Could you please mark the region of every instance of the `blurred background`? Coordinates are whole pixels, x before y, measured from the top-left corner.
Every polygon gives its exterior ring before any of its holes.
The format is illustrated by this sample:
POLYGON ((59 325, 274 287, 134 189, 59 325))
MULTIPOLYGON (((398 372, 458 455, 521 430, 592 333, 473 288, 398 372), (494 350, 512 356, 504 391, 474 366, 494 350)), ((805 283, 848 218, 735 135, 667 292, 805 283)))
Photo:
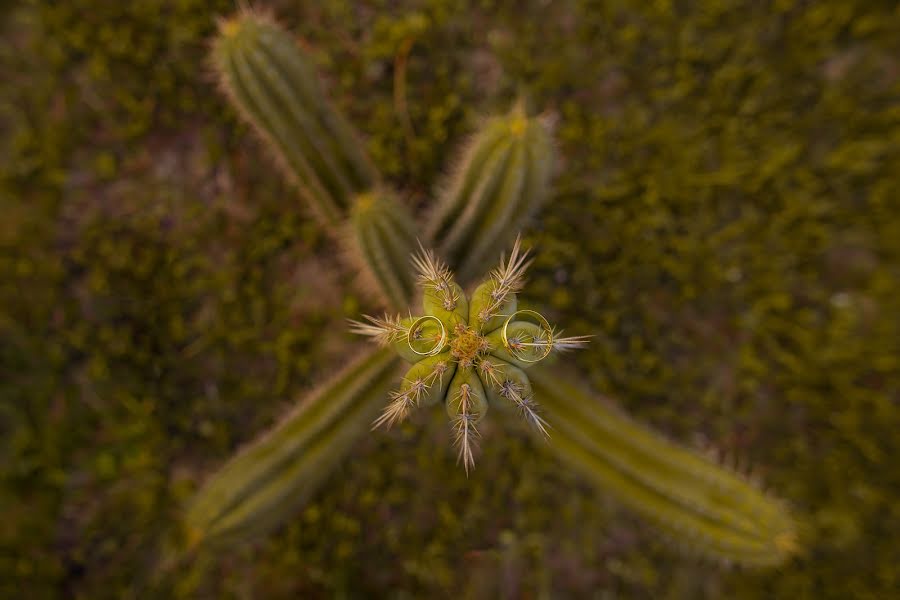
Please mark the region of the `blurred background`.
POLYGON ((6 598, 206 597, 801 598, 892 598, 900 591, 900 152, 900 12, 895 2, 872 0, 795 1, 577 0, 260 1, 312 52, 335 102, 366 135, 367 148, 382 172, 420 210, 479 117, 505 108, 524 89, 537 109, 555 112, 561 161, 553 195, 525 237, 537 254, 527 293, 568 332, 597 334, 589 349, 569 359, 592 385, 638 417, 692 448, 714 448, 754 470, 803 520, 803 552, 779 569, 757 572, 723 568, 675 549, 650 526, 560 466, 515 424, 492 418, 477 467, 468 479, 455 460, 440 413, 364 439, 308 506, 275 535, 160 572, 164 544, 186 500, 211 471, 280 416, 304 390, 336 369, 353 340, 344 323, 367 309, 334 249, 218 92, 206 60, 216 17, 234 11, 232 0, 0 2, 0 596, 6 598))

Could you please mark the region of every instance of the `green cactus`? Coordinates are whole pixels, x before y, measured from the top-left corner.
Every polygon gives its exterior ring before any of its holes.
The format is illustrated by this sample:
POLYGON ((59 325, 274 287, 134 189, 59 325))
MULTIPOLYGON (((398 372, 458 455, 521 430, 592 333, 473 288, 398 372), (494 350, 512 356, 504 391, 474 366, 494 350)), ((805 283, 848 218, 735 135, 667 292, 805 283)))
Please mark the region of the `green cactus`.
POLYGON ((326 97, 314 68, 297 48, 295 40, 270 19, 257 13, 244 11, 223 22, 213 46, 212 61, 222 87, 234 105, 268 143, 289 177, 323 223, 332 228, 342 224, 356 194, 368 191, 377 184, 377 173, 362 149, 358 136, 343 116, 334 109, 326 97))
POLYGON ((345 367, 330 380, 314 390, 274 428, 242 451, 210 478, 187 510, 185 523, 191 546, 201 542, 213 546, 242 540, 261 534, 283 522, 306 502, 333 466, 343 459, 366 430, 382 405, 398 361, 389 351, 368 352, 345 367))
POLYGON ((489 119, 465 147, 458 166, 444 185, 435 209, 431 215, 427 227, 428 236, 447 260, 456 266, 461 280, 465 282, 481 274, 481 266, 509 244, 528 219, 543 202, 549 189, 550 177, 555 159, 548 118, 528 117, 523 101, 519 101, 508 114, 489 119))
MULTIPOLYGON (((461 461, 467 472, 473 465, 477 425, 491 405, 514 407, 542 439, 554 433, 547 446, 601 491, 610 491, 691 549, 726 562, 757 566, 779 564, 795 550, 795 524, 783 505, 727 469, 669 441, 599 403, 566 378, 541 368, 530 378, 524 371, 551 353, 584 345, 585 337, 561 338, 538 312, 519 309, 516 297, 521 290, 528 261, 517 240, 507 260, 469 294, 456 282, 450 268, 424 248, 411 260, 421 286, 423 315, 370 317, 352 324, 351 330, 370 337, 385 348, 360 358, 319 389, 267 435, 238 454, 200 489, 185 518, 192 539, 211 545, 245 539, 277 525, 304 503, 374 418, 374 425, 393 425, 418 407, 443 403, 452 423, 461 461), (397 354, 412 365, 380 414, 397 354), (543 416, 536 411, 536 398, 542 402, 543 416)), ((346 252, 392 307, 404 311, 413 292, 414 277, 409 265, 415 235, 410 217, 383 186, 361 152, 350 128, 325 101, 313 72, 289 37, 268 19, 246 10, 223 24, 212 54, 229 97, 278 154, 302 192, 327 226, 345 231, 346 252)), ((425 238, 458 268, 463 283, 480 274, 483 263, 500 252, 545 197, 553 161, 553 146, 546 120, 527 116, 521 102, 507 115, 490 119, 467 147, 425 229, 425 238)))
POLYGON ((724 562, 763 566, 781 563, 796 550, 796 534, 793 520, 783 503, 765 494, 745 478, 724 468, 712 460, 676 445, 594 398, 556 369, 537 369, 532 378, 535 394, 540 397, 548 419, 552 422, 555 436, 551 448, 561 460, 571 465, 599 487, 628 500, 628 504, 667 531, 682 544, 724 562))
POLYGON ((378 187, 378 175, 362 148, 359 135, 327 99, 315 71, 292 38, 269 17, 249 10, 245 10, 220 23, 220 33, 213 43, 212 63, 224 91, 241 114, 260 134, 322 224, 332 231, 350 231, 341 239, 351 263, 359 267, 362 289, 388 306, 403 308, 407 306, 413 285, 407 269, 408 259, 414 248, 413 220, 407 208, 378 187))
POLYGON ((350 214, 347 245, 351 249, 350 261, 357 265, 360 277, 364 279, 364 288, 373 290, 385 304, 398 308, 407 307, 415 285, 408 266, 410 254, 415 245, 415 226, 405 209, 387 191, 366 192, 357 196, 350 214))
POLYGON ((474 466, 474 447, 478 434, 477 424, 486 415, 490 399, 496 403, 506 402, 518 409, 524 419, 543 435, 547 435, 544 421, 537 412, 530 384, 522 369, 527 369, 553 352, 580 347, 588 341, 585 337, 558 337, 543 318, 533 311, 516 311, 516 294, 522 287, 528 261, 517 240, 508 259, 503 259, 487 280, 477 288, 470 302, 456 281, 450 269, 431 253, 423 250, 414 260, 422 289, 424 316, 416 318, 367 318, 367 322, 353 321, 353 331, 372 338, 383 347, 394 347, 399 355, 413 364, 375 425, 391 425, 403 420, 417 407, 443 401, 452 424, 459 457, 467 472, 474 466), (537 316, 538 325, 521 319, 537 316))

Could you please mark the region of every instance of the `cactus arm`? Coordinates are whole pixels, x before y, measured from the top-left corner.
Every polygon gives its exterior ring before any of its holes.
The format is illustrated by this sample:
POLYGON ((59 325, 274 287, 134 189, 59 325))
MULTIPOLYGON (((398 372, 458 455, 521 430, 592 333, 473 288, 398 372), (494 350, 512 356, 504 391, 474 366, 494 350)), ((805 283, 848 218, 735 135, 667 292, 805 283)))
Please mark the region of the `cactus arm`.
POLYGON ((465 204, 440 244, 441 251, 454 265, 458 265, 468 251, 468 245, 472 232, 476 230, 480 220, 500 194, 512 153, 512 145, 506 139, 491 154, 482 165, 478 165, 482 170, 479 177, 470 194, 459 199, 465 204))
POLYGON ((267 18, 249 11, 243 11, 222 25, 213 47, 213 62, 223 87, 232 102, 272 148, 287 173, 323 224, 333 229, 350 229, 346 245, 368 288, 383 303, 395 309, 407 308, 413 289, 413 280, 408 267, 408 258, 414 249, 414 222, 407 209, 376 188, 377 176, 349 123, 329 104, 314 70, 290 36, 267 18))
POLYGON ((346 367, 332 379, 312 392, 301 404, 265 435, 240 452, 208 480, 194 498, 185 515, 186 526, 193 541, 214 545, 250 538, 276 526, 305 503, 334 466, 345 456, 362 433, 368 430, 372 420, 384 403, 398 362, 394 354, 385 348, 367 352, 346 367))
POLYGON ((554 158, 554 149, 545 119, 528 117, 519 102, 508 114, 490 119, 479 134, 473 137, 463 153, 463 159, 442 193, 436 210, 432 213, 428 230, 431 241, 456 268, 461 281, 466 282, 481 274, 485 261, 504 248, 546 197, 554 158))
MULTIPOLYGON (((438 201, 428 219, 427 238, 439 243, 446 235, 465 208, 467 199, 478 182, 481 168, 500 144, 505 142, 503 122, 496 118, 488 121, 483 130, 472 137, 463 148, 458 165, 444 184, 442 192, 438 196, 438 201)), ((456 248, 446 248, 451 254, 455 252, 456 248)))
POLYGON ((509 126, 515 139, 514 151, 521 149, 524 155, 521 162, 510 162, 507 183, 493 200, 491 207, 470 235, 469 250, 458 265, 460 278, 466 280, 479 274, 485 261, 489 261, 515 237, 547 198, 555 156, 548 125, 540 118, 528 118, 517 108, 512 113, 509 126), (523 132, 517 134, 518 126, 524 128, 523 132), (517 182, 520 177, 523 183, 517 182))
POLYGON ((307 77, 311 87, 298 86, 291 73, 286 73, 286 79, 301 93, 308 89, 307 105, 316 121, 325 132, 325 140, 329 141, 334 151, 335 160, 357 190, 367 189, 376 184, 379 178, 377 171, 364 149, 360 135, 343 115, 335 109, 323 90, 313 66, 308 63, 291 36, 279 28, 271 26, 263 34, 276 39, 264 47, 275 65, 289 65, 296 64, 303 69, 298 75, 307 77), (286 39, 291 43, 283 43, 286 39))
POLYGON ((408 307, 415 285, 410 265, 410 257, 414 250, 415 239, 414 224, 406 209, 385 192, 378 191, 358 195, 355 199, 349 222, 350 236, 347 246, 351 249, 350 261, 359 266, 360 276, 368 283, 365 287, 372 291, 387 305, 396 310, 402 310, 408 307))
POLYGON ((496 241, 498 237, 511 221, 517 221, 515 211, 521 209, 516 199, 526 198, 528 194, 525 185, 527 178, 526 160, 527 148, 524 143, 515 143, 510 151, 510 156, 505 166, 502 182, 496 191, 496 197, 493 202, 486 203, 485 210, 473 228, 473 232, 465 255, 458 268, 462 273, 470 272, 473 276, 483 274, 485 263, 496 259, 492 251, 497 249, 496 241))
POLYGON ((622 501, 667 530, 697 552, 728 562, 761 566, 783 562, 794 549, 795 524, 784 506, 777 500, 768 496, 743 478, 708 459, 671 442, 593 398, 558 372, 538 367, 530 377, 535 393, 555 434, 550 446, 562 460, 570 463, 592 483, 617 495, 622 501))
POLYGON ((224 23, 213 45, 212 62, 227 96, 245 119, 252 124, 272 149, 287 173, 325 226, 336 227, 347 216, 354 195, 372 188, 377 183, 377 175, 350 125, 329 103, 314 70, 289 35, 268 19, 250 11, 243 11, 224 23))
POLYGON ((265 44, 260 44, 259 48, 249 48, 244 55, 249 71, 265 97, 273 107, 268 112, 282 121, 286 131, 296 131, 294 139, 303 145, 304 154, 311 164, 321 183, 332 198, 337 200, 350 198, 359 184, 366 185, 372 182, 352 182, 353 174, 345 166, 336 152, 332 152, 330 147, 332 140, 328 131, 316 120, 316 116, 303 109, 315 100, 307 98, 300 98, 288 82, 292 79, 291 74, 283 71, 278 63, 269 53, 265 44))
POLYGON ((272 109, 272 101, 261 88, 256 85, 243 56, 237 55, 225 57, 220 63, 228 65, 222 68, 223 78, 229 82, 226 86, 233 104, 239 107, 240 112, 254 127, 273 150, 279 164, 290 182, 294 184, 315 215, 322 223, 332 227, 339 223, 341 216, 341 209, 323 187, 308 160, 307 155, 295 137, 283 134, 287 129, 276 110, 272 109))

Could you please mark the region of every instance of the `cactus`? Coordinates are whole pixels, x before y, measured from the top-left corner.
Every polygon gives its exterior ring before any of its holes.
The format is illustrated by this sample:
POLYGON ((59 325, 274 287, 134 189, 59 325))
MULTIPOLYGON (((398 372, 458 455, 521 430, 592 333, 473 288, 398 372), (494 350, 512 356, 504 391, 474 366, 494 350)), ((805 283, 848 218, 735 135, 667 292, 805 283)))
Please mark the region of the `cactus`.
MULTIPOLYGON (((445 263, 424 248, 412 259, 422 293, 422 315, 370 317, 352 323, 352 331, 370 337, 384 348, 357 359, 308 398, 268 434, 238 454, 204 485, 185 514, 192 541, 210 545, 242 540, 276 526, 304 503, 374 418, 374 426, 389 426, 402 420, 418 407, 442 404, 449 415, 459 456, 467 473, 474 463, 477 426, 491 405, 514 407, 539 437, 547 439, 549 421, 555 434, 547 446, 600 490, 611 492, 690 548, 723 561, 756 566, 779 564, 795 550, 795 523, 782 505, 736 474, 665 439, 594 400, 578 386, 542 368, 527 376, 525 371, 551 353, 583 346, 586 337, 562 338, 540 314, 517 307, 528 260, 517 239, 510 256, 468 295, 445 263), (398 388, 384 405, 397 354, 411 365, 398 388), (538 413, 536 398, 541 400, 544 414, 538 413)), ((408 264, 414 236, 411 217, 382 185, 360 149, 349 125, 327 104, 313 71, 288 36, 269 19, 247 10, 223 23, 213 47, 213 60, 229 98, 267 141, 325 225, 342 231, 347 253, 393 309, 404 310, 415 286, 408 264)), ((468 145, 426 228, 426 239, 456 267, 464 283, 479 273, 482 264, 509 242, 546 195, 554 154, 546 119, 528 117, 521 102, 506 115, 490 119, 468 145)))
POLYGON ((481 274, 481 266, 510 242, 528 219, 545 199, 555 158, 548 118, 529 117, 525 111, 524 101, 519 100, 508 114, 487 120, 480 132, 465 146, 458 166, 446 182, 427 227, 428 237, 436 246, 443 257, 456 266, 460 279, 465 282, 481 274))
POLYGON ((557 433, 551 448, 559 458, 580 472, 599 488, 613 493, 669 533, 687 548, 728 563, 758 566, 779 564, 797 549, 794 521, 782 503, 762 492, 748 480, 705 457, 678 446, 587 394, 580 386, 560 374, 559 370, 538 369, 532 376, 533 387, 557 433))
POLYGON ((406 207, 392 199, 389 193, 378 188, 378 174, 361 148, 359 137, 342 115, 333 108, 324 93, 314 70, 293 39, 268 16, 247 9, 220 23, 220 33, 213 44, 212 63, 223 90, 242 116, 258 131, 322 224, 334 231, 346 230, 348 218, 350 233, 341 239, 351 263, 360 266, 364 291, 372 293, 384 304, 397 308, 406 308, 413 285, 406 267, 414 246, 413 220, 406 207))
POLYGON ((588 341, 585 337, 559 337, 539 313, 516 310, 516 293, 521 290, 529 261, 517 240, 510 254, 475 291, 470 302, 456 281, 450 269, 424 248, 414 260, 422 289, 424 317, 367 318, 367 322, 352 321, 354 332, 370 337, 384 347, 394 347, 399 355, 413 364, 375 425, 391 425, 405 419, 412 410, 424 404, 443 402, 451 421, 460 459, 467 473, 474 465, 474 448, 478 435, 477 423, 486 415, 490 400, 496 403, 506 402, 517 408, 524 419, 546 437, 547 432, 543 418, 538 414, 530 383, 524 371, 553 352, 580 347, 588 341), (535 318, 538 322, 533 324, 524 318, 535 318))
POLYGON ((296 46, 294 39, 264 15, 246 10, 221 23, 220 32, 213 45, 212 63, 225 92, 244 117, 254 126, 272 149, 287 174, 322 222, 330 228, 341 225, 351 206, 353 196, 370 190, 377 182, 377 174, 361 147, 358 136, 346 120, 331 105, 324 93, 316 72, 296 46))
POLYGON ((368 426, 383 402, 397 363, 391 352, 378 350, 368 352, 348 365, 333 378, 316 389, 267 434, 240 452, 208 480, 187 511, 185 522, 190 543, 215 546, 256 536, 279 524, 305 503, 333 466, 343 459, 368 426))
POLYGON ((407 307, 415 285, 409 269, 409 258, 415 243, 414 222, 407 214, 404 208, 386 191, 361 193, 355 198, 349 221, 347 247, 351 248, 350 261, 357 265, 359 274, 365 281, 364 289, 374 291, 385 304, 396 308, 407 307))

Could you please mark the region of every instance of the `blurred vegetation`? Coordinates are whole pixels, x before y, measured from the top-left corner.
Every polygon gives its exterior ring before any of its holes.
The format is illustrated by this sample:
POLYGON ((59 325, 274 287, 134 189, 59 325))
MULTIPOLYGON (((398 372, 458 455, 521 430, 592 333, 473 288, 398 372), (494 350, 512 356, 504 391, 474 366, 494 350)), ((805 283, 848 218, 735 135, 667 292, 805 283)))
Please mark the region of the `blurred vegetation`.
POLYGON ((510 101, 524 84, 535 104, 556 110, 563 163, 554 194, 528 237, 539 253, 529 293, 570 331, 598 333, 590 350, 572 358, 598 389, 677 438, 749 463, 806 518, 805 553, 776 572, 723 571, 677 552, 643 523, 561 470, 512 423, 494 422, 487 450, 469 480, 455 464, 440 415, 366 440, 296 521, 266 542, 162 569, 164 544, 185 501, 207 472, 285 411, 292 397, 329 371, 349 339, 343 320, 363 307, 323 236, 213 88, 206 64, 207 38, 231 1, 50 2, 3 2, 0 47, 0 338, 0 596, 59 597, 298 597, 346 595, 517 597, 539 596, 885 598, 900 589, 896 533, 900 526, 900 245, 900 11, 890 1, 465 1, 269 2, 275 14, 313 49, 338 104, 365 133, 377 165, 420 206, 440 169, 479 116, 510 101))

